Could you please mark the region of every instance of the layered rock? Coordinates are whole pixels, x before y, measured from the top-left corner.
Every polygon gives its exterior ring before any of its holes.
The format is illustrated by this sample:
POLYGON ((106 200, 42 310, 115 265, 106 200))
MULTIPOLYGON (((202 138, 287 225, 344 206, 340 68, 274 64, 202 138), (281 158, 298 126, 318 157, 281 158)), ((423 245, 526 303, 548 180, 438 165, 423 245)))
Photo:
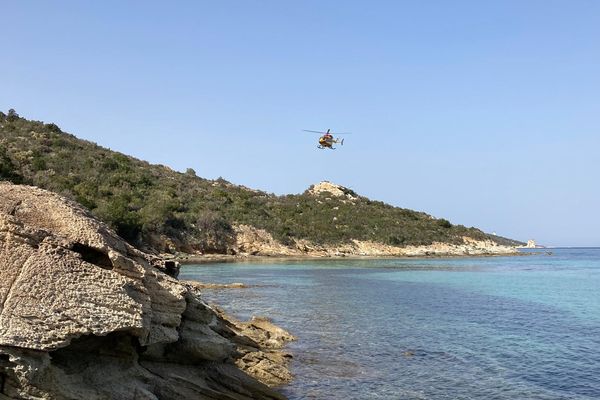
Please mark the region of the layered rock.
POLYGON ((0 183, 0 398, 33 399, 277 399, 284 398, 267 386, 280 384, 292 378, 285 368, 290 357, 278 349, 292 337, 269 325, 254 325, 252 330, 242 323, 235 323, 203 302, 196 286, 176 280, 178 269, 176 264, 141 252, 127 244, 105 225, 92 217, 85 209, 55 194, 37 188, 0 183), (278 336, 278 347, 254 334, 254 329, 269 337, 278 336))

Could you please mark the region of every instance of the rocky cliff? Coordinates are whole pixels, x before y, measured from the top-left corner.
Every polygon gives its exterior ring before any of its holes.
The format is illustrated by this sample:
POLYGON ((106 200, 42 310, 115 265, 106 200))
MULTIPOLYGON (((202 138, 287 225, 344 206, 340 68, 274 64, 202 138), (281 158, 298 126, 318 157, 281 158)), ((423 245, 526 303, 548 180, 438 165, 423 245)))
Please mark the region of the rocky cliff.
POLYGON ((86 210, 56 194, 36 188, 0 182, 0 398, 21 399, 284 399, 268 385, 278 385, 292 378, 286 368, 290 357, 280 349, 292 336, 263 319, 243 323, 232 320, 202 301, 198 284, 177 281, 178 265, 141 252, 126 243, 104 224, 92 217, 86 210))

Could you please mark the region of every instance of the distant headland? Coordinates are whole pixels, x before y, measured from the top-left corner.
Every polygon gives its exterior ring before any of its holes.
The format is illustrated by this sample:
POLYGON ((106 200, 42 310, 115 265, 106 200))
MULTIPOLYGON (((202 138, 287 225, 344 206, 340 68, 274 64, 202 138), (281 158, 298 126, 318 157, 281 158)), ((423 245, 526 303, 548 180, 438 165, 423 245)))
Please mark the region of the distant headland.
POLYGON ((131 244, 148 252, 177 255, 282 256, 334 257, 339 256, 422 256, 511 254, 524 243, 483 232, 476 228, 453 224, 446 219, 433 217, 425 213, 393 206, 361 196, 351 189, 326 181, 315 184, 303 193, 279 196, 233 184, 223 179, 212 180, 200 178, 192 168, 179 173, 164 165, 156 165, 107 149, 64 132, 56 124, 27 120, 11 110, 6 114, 0 112, 0 178, 18 184, 32 185, 62 194, 85 206, 96 217, 110 225, 117 233, 131 244))

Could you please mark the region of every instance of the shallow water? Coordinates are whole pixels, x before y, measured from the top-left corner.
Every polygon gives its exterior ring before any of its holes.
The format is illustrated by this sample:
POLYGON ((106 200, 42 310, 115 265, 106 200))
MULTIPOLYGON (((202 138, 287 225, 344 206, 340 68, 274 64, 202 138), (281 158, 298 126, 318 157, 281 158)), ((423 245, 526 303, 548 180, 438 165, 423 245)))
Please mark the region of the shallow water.
POLYGON ((298 337, 288 348, 295 355, 292 369, 296 379, 281 391, 293 399, 600 399, 600 249, 552 249, 552 256, 542 251, 527 257, 468 258, 413 260, 342 260, 262 263, 215 264, 183 267, 181 278, 223 283, 242 282, 259 286, 246 289, 205 290, 205 298, 240 318, 265 314, 298 337))

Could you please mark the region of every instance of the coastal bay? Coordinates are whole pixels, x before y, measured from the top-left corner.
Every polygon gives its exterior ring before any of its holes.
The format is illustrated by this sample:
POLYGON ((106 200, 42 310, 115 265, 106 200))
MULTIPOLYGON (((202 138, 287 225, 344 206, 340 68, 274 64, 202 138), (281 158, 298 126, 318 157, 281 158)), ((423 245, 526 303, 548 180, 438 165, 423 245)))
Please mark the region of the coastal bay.
POLYGON ((600 400, 600 227, 598 171, 600 1, 567 1, 351 2, 335 0, 288 2, 70 2, 6 1, 0 32, 5 40, 0 101, 0 400, 600 400))
POLYGON ((181 273, 184 278, 223 283, 242 282, 249 287, 203 291, 205 298, 246 319, 257 313, 269 315, 274 322, 289 329, 299 340, 288 347, 294 356, 292 365, 293 381, 281 390, 291 399, 490 399, 596 399, 600 394, 599 370, 600 304, 597 293, 600 282, 600 249, 552 249, 552 256, 543 250, 533 250, 528 257, 457 258, 447 259, 314 260, 184 266, 181 273))

